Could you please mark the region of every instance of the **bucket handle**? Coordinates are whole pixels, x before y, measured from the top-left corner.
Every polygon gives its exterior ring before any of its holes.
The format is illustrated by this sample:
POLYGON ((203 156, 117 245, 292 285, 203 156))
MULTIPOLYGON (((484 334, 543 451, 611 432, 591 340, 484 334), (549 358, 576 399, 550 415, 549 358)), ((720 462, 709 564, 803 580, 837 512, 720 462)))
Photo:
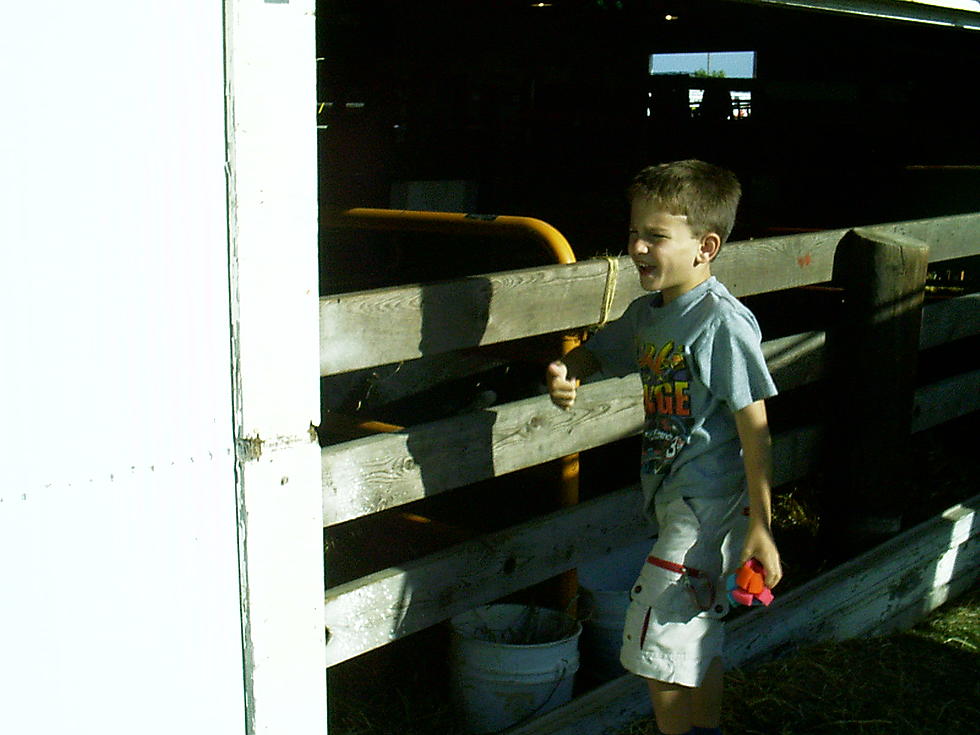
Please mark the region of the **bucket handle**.
POLYGON ((516 722, 508 725, 502 729, 490 734, 501 733, 508 729, 520 726, 537 716, 541 711, 550 701, 557 691, 563 680, 564 680, 569 668, 569 659, 562 658, 560 661, 560 674, 556 679, 554 685, 548 695, 541 704, 532 711, 516 722))

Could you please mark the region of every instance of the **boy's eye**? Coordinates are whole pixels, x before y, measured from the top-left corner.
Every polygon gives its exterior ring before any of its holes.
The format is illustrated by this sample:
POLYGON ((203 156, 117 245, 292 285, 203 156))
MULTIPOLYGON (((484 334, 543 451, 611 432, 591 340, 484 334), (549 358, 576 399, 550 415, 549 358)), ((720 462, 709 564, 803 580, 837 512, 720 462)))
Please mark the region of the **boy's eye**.
POLYGON ((641 234, 637 229, 631 229, 629 232, 629 237, 631 241, 635 241, 641 239, 645 242, 650 243, 655 243, 667 238, 667 236, 661 232, 645 231, 641 234))

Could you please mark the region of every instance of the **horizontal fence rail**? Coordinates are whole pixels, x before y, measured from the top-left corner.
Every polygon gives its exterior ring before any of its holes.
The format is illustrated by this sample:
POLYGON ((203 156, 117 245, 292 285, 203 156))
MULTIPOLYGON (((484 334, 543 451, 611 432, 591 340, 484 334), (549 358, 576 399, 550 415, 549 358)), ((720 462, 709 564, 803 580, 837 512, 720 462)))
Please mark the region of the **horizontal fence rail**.
MULTIPOLYGON (((518 270, 437 283, 397 287, 321 297, 320 302, 321 346, 321 375, 329 375, 530 336, 580 328, 601 321, 604 296, 611 269, 605 258, 570 264, 518 270)), ((834 254, 846 229, 727 243, 711 268, 736 297, 828 282, 831 278, 834 254)), ((976 254, 980 242, 980 213, 873 226, 865 229, 876 233, 897 235, 929 243, 932 263, 976 254)), ((628 304, 642 293, 629 257, 618 257, 618 274, 614 299, 607 315, 611 319, 620 316, 628 304)))
POLYGON ((928 305, 923 309, 922 330, 919 347, 923 350, 935 347, 980 333, 980 294, 970 294, 942 302, 928 305))
POLYGON ((403 432, 368 437, 322 449, 324 525, 330 525, 520 469, 539 464, 635 434, 641 427, 644 415, 639 401, 638 375, 608 380, 582 387, 575 407, 567 412, 556 408, 547 396, 539 396, 464 415, 408 428, 403 432))
POLYGON ((639 492, 632 486, 498 532, 484 535, 429 556, 330 589, 326 595, 325 622, 328 633, 326 649, 328 666, 332 665, 442 621, 455 614, 535 584, 574 567, 600 551, 643 538, 650 530, 638 508, 639 492))

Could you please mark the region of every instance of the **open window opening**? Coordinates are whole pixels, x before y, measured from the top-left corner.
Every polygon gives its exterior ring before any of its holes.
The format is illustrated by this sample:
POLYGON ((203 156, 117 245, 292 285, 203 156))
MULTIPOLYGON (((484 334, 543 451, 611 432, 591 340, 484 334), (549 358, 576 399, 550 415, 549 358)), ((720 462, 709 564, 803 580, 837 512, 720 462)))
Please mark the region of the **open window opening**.
POLYGON ((655 53, 650 56, 649 72, 654 81, 648 96, 647 118, 667 115, 666 107, 674 106, 671 116, 720 121, 746 121, 752 116, 752 93, 750 81, 756 78, 756 53, 752 51, 703 51, 705 52, 655 53))

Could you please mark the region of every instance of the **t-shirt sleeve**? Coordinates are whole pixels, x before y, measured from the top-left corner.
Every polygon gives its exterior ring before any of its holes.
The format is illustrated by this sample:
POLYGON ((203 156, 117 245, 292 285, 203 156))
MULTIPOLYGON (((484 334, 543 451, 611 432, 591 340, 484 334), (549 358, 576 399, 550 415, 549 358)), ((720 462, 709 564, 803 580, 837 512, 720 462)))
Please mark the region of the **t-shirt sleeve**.
POLYGON ((602 367, 601 374, 595 378, 623 377, 637 371, 636 352, 636 321, 639 307, 642 301, 642 297, 630 304, 621 317, 607 324, 588 339, 583 345, 597 358, 602 367))
POLYGON ((755 402, 776 395, 777 390, 769 372, 761 348, 761 332, 753 316, 736 313, 727 313, 700 337, 692 352, 700 374, 709 392, 728 404, 734 413, 755 402))

